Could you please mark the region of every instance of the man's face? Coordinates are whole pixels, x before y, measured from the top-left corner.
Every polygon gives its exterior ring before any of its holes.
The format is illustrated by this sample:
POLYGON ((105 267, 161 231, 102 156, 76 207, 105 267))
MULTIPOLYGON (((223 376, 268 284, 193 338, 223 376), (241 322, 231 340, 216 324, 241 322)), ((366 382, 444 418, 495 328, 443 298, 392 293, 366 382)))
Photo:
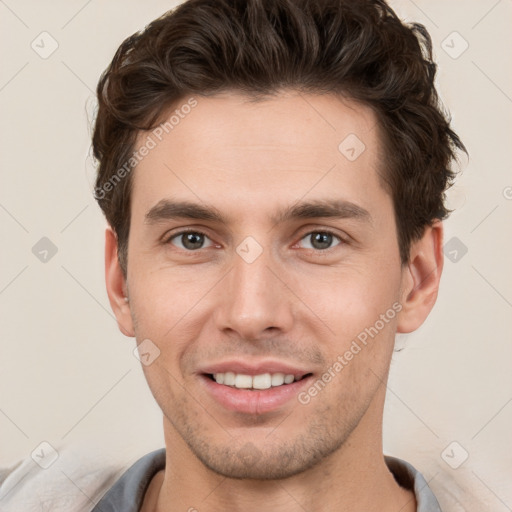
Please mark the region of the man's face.
POLYGON ((127 281, 133 327, 138 343, 149 339, 161 353, 144 371, 153 395, 164 413, 167 439, 198 457, 208 468, 230 477, 277 478, 299 473, 340 448, 355 428, 377 428, 396 328, 398 303, 401 299, 402 274, 392 200, 378 179, 384 165, 375 115, 369 108, 328 96, 285 94, 256 103, 234 94, 207 98, 196 97, 197 105, 159 140, 153 133, 139 134, 139 148, 151 137, 158 143, 134 169, 127 281), (260 390, 243 389, 214 382, 212 374, 234 373, 239 386, 272 387, 260 390), (184 202, 215 212, 220 219, 180 212, 172 206, 184 202), (295 383, 271 386, 282 382, 281 374, 294 376, 295 383), (337 204, 339 216, 327 215, 337 204))

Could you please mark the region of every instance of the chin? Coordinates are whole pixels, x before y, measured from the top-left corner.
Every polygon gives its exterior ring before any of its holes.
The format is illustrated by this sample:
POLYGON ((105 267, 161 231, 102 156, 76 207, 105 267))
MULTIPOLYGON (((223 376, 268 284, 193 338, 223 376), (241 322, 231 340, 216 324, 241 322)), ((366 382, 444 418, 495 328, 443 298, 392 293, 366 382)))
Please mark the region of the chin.
POLYGON ((239 444, 234 442, 227 446, 214 446, 210 444, 206 446, 189 446, 206 468, 226 478, 237 479, 268 480, 285 479, 302 473, 312 468, 338 449, 343 444, 344 439, 337 439, 330 436, 323 436, 317 432, 315 436, 300 437, 292 441, 284 442, 280 444, 267 442, 264 446, 256 442, 254 443, 246 441, 239 444))

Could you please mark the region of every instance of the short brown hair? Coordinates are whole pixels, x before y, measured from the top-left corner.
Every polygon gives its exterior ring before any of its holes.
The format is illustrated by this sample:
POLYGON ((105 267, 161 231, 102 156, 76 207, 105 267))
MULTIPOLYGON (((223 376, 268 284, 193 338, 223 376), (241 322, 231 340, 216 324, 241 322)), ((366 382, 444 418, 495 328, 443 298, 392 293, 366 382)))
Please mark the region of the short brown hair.
POLYGON ((384 0, 189 0, 149 24, 144 30, 129 37, 121 44, 112 61, 99 80, 97 91, 99 105, 93 133, 93 155, 99 163, 95 197, 118 238, 118 256, 122 269, 126 273, 128 240, 130 225, 131 174, 113 184, 116 173, 130 159, 138 133, 155 127, 165 111, 177 101, 191 94, 207 96, 232 89, 254 97, 265 97, 286 88, 307 93, 329 93, 347 96, 372 108, 377 115, 386 155, 384 182, 393 200, 402 264, 408 263, 411 242, 421 237, 425 228, 436 219, 444 219, 449 213, 444 204, 445 194, 455 175, 450 166, 457 149, 465 151, 464 145, 450 127, 450 122, 439 101, 434 84, 436 66, 432 59, 431 39, 425 27, 419 24, 404 25, 384 0))

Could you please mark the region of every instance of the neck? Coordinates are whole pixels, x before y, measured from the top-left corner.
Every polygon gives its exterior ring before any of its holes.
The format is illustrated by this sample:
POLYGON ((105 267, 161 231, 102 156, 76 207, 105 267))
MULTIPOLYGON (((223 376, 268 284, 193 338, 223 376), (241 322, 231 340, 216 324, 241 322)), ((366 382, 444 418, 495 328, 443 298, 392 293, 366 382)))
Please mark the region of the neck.
POLYGON ((360 423, 340 448, 315 466, 297 475, 279 480, 255 480, 227 478, 208 469, 199 461, 164 417, 164 427, 166 446, 166 470, 155 478, 146 496, 143 512, 166 512, 183 511, 214 512, 222 509, 231 512, 253 512, 268 509, 278 512, 318 512, 328 510, 343 512, 413 512, 417 509, 414 494, 400 487, 385 464, 382 449, 382 407, 379 400, 374 400, 360 423))

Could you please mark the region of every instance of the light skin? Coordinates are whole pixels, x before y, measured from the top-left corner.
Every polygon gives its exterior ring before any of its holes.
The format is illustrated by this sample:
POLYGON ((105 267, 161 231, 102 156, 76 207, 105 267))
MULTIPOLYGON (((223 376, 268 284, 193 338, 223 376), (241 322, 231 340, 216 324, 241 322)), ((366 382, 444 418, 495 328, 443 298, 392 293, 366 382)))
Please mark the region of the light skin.
MULTIPOLYGON (((410 248, 410 263, 401 265, 392 199, 378 176, 385 170, 377 120, 371 108, 332 96, 283 91, 275 97, 254 103, 235 91, 197 100, 197 105, 133 170, 132 206, 126 279, 118 263, 116 237, 110 228, 106 232, 106 281, 110 302, 122 332, 140 342, 149 338, 161 354, 143 369, 153 395, 162 410, 166 452, 166 469, 153 478, 143 504, 143 512, 185 511, 195 507, 199 512, 272 510, 276 511, 407 512, 417 510, 413 493, 397 485, 382 456, 382 418, 387 378, 396 332, 411 332, 421 325, 435 304, 442 268, 442 223, 436 220, 410 248), (235 360, 265 365, 268 361, 292 365, 311 375, 297 391, 307 391, 351 345, 358 335, 385 314, 388 321, 310 402, 302 405, 296 396, 268 412, 239 412, 225 407, 210 393, 202 370, 212 364, 235 360), (169 205, 186 202, 214 211, 220 218, 172 217, 169 205), (367 148, 352 162, 337 147, 350 133, 357 135, 367 148), (250 264, 236 249, 251 236, 263 250, 250 264), (339 216, 331 216, 317 206, 336 203, 339 216), (175 235, 184 229, 196 232, 195 237, 175 235), (400 312, 390 318, 393 304, 400 304, 400 312), (299 216, 296 206, 311 203, 299 216)), ((143 133, 137 143, 142 144, 149 133, 143 133)))

